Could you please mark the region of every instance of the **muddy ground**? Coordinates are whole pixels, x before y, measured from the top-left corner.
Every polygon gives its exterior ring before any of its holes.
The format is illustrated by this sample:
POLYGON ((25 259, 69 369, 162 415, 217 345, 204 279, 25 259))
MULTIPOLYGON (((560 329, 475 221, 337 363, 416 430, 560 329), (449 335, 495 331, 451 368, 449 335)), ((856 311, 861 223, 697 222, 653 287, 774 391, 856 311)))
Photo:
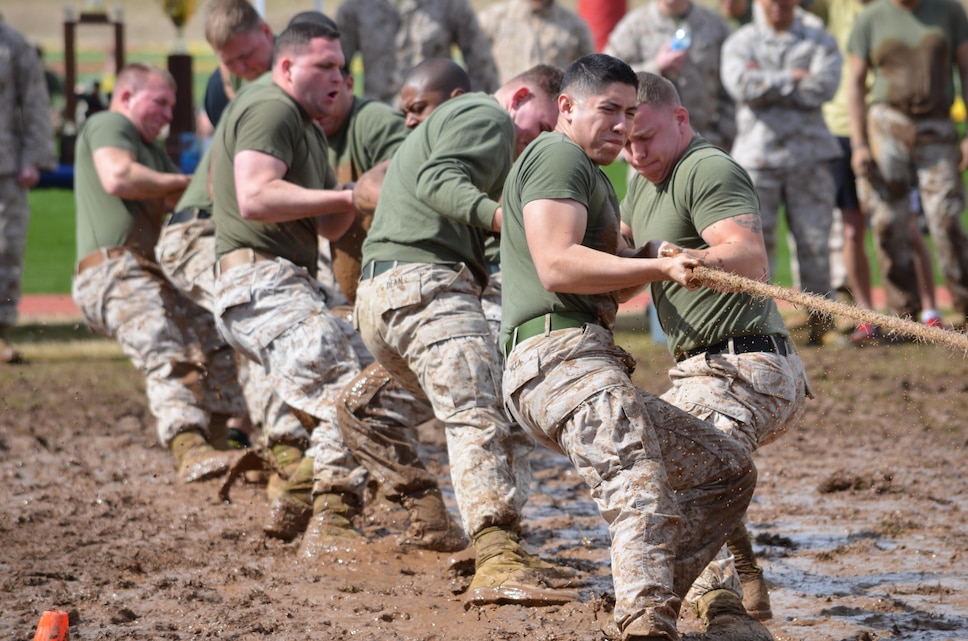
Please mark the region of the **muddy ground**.
MULTIPOLYGON (((178 481, 170 454, 157 444, 139 376, 113 346, 67 326, 21 326, 16 334, 32 363, 0 372, 0 639, 30 640, 43 610, 58 608, 70 612, 72 640, 163 639, 489 640, 599 641, 611 607, 607 532, 580 480, 562 457, 538 448, 533 458, 535 484, 527 512, 526 543, 546 557, 579 569, 585 578, 579 603, 551 608, 492 607, 464 611, 459 596, 470 578, 451 568, 455 555, 403 552, 394 544, 403 514, 382 502, 369 506, 360 524, 373 541, 364 548, 308 563, 297 558, 298 540, 288 545, 262 537, 267 509, 263 491, 253 486, 235 487, 231 505, 218 502, 216 482, 185 486, 178 481)), ((968 631, 968 360, 939 347, 910 344, 857 348, 834 344, 802 351, 817 398, 810 403, 803 426, 757 454, 760 483, 748 517, 770 583, 775 618, 767 623, 777 640, 967 640, 968 631)), ((670 358, 641 331, 619 335, 640 359, 638 381, 653 392, 664 391, 670 358)), ((446 455, 440 441, 430 434, 424 452, 446 480, 446 455)), ((697 630, 696 621, 685 607, 680 629, 697 630)))

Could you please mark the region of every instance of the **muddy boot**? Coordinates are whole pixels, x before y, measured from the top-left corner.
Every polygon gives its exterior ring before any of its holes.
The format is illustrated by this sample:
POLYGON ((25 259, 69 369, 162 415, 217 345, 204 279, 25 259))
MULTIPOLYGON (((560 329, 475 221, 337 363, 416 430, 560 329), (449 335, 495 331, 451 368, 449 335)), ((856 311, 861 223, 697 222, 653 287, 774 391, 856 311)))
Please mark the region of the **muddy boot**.
POLYGON ((365 536, 354 527, 352 519, 362 511, 359 499, 354 495, 346 493, 331 493, 316 496, 313 502, 313 515, 305 534, 300 550, 300 556, 307 558, 319 558, 342 548, 366 542, 365 536))
POLYGON ((410 515, 409 528, 399 540, 401 546, 418 548, 441 552, 454 552, 466 549, 468 542, 461 528, 454 523, 449 514, 439 488, 433 487, 404 497, 401 502, 410 515))
POLYGON ((577 600, 577 594, 570 590, 560 589, 561 570, 532 556, 522 548, 515 533, 500 527, 490 527, 483 530, 474 537, 476 556, 474 577, 463 597, 465 610, 475 605, 496 604, 514 604, 530 606, 557 605, 577 600))
POLYGON ((608 618, 602 630, 604 638, 608 641, 672 641, 675 637, 667 634, 639 633, 633 629, 627 629, 624 633, 620 632, 612 614, 608 618))
POLYGON ((752 540, 745 526, 741 524, 727 537, 727 548, 734 557, 734 563, 741 582, 743 593, 742 603, 748 614, 761 621, 772 618, 772 614, 769 593, 762 569, 758 567, 752 547, 752 540))
POLYGON ((706 631, 698 635, 688 635, 684 638, 690 641, 774 641, 772 636, 765 626, 746 612, 741 599, 735 592, 727 589, 717 589, 704 594, 696 603, 696 612, 706 631))
MULTIPOLYGON (((287 490, 287 481, 296 471, 303 459, 304 449, 301 445, 279 442, 272 445, 268 453, 268 460, 269 466, 273 471, 270 476, 266 487, 267 497, 271 503, 283 492, 287 490)), ((311 498, 307 497, 306 502, 311 508, 311 498)), ((312 474, 310 469, 310 480, 312 474)))
POLYGON ((182 481, 187 483, 212 479, 226 474, 238 455, 234 452, 216 450, 206 439, 200 431, 188 430, 178 433, 170 444, 170 449, 175 457, 178 467, 178 474, 182 481))
POLYGON ((8 326, 4 325, 0 325, 0 364, 18 364, 24 362, 22 353, 11 345, 7 339, 8 326))
MULTIPOLYGON (((279 480, 270 507, 269 517, 263 529, 267 536, 285 541, 291 541, 306 529, 313 512, 312 493, 314 460, 310 457, 302 457, 300 451, 300 459, 290 462, 288 478, 279 480)), ((270 491, 272 479, 266 492, 270 491)))

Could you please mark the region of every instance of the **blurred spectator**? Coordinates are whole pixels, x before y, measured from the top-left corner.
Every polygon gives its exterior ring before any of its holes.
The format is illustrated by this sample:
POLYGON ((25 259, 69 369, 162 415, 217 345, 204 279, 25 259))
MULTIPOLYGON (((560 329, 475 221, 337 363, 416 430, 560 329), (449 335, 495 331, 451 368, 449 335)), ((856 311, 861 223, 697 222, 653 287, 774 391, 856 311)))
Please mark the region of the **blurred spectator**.
POLYGON ((101 92, 101 82, 98 80, 94 80, 89 88, 81 87, 77 94, 77 105, 75 117, 75 121, 79 127, 86 119, 99 112, 108 109, 101 92))
POLYGON ((64 80, 55 72, 46 66, 44 59, 45 52, 41 45, 36 45, 35 48, 38 56, 44 66, 44 73, 49 97, 52 101, 56 97, 64 95, 64 80))
POLYGON ((508 0, 501 3, 492 5, 479 15, 481 27, 489 40, 501 81, 505 82, 538 64, 549 64, 563 69, 576 59, 596 51, 590 29, 585 21, 573 12, 559 5, 553 0, 508 0))
POLYGON ((624 60, 636 71, 644 71, 661 75, 674 83, 684 107, 689 111, 693 128, 708 141, 728 151, 732 145, 736 130, 734 101, 725 91, 720 77, 721 47, 731 31, 727 23, 715 13, 689 0, 653 0, 648 4, 631 12, 615 26, 604 52, 624 60))
MULTIPOLYGON (((758 0, 762 18, 739 28, 727 39, 723 47, 722 76, 724 85, 737 102, 737 137, 733 149, 734 158, 749 172, 760 199, 763 234, 769 259, 771 275, 775 274, 776 252, 776 231, 780 206, 784 204, 788 224, 795 243, 802 290, 831 296, 829 241, 834 203, 834 180, 828 163, 842 154, 840 147, 824 123, 820 105, 833 98, 840 80, 842 59, 833 36, 824 29, 817 18, 797 10, 797 0, 758 0)), ((810 312, 810 344, 821 344, 829 325, 829 319, 815 312, 810 312)))
MULTIPOLYGON (((834 98, 822 106, 827 126, 837 139, 845 155, 833 162, 835 186, 834 230, 831 237, 831 269, 834 289, 839 288, 842 278, 855 304, 860 308, 873 311, 871 269, 865 243, 868 218, 861 208, 856 189, 855 175, 851 167, 850 124, 847 105, 847 89, 849 75, 845 58, 840 86, 834 98)), ((932 258, 918 226, 919 199, 915 188, 911 193, 912 231, 911 238, 917 258, 914 264, 917 270, 922 311, 922 321, 932 325, 940 323, 940 315, 936 308, 932 258)), ((809 4, 809 10, 819 16, 835 38, 841 51, 845 51, 854 20, 869 0, 815 0, 809 4)), ((851 336, 852 343, 859 344, 879 340, 880 328, 864 321, 856 326, 851 336)))
POLYGON ((959 154, 959 135, 950 114, 954 96, 953 70, 957 67, 963 98, 968 92, 968 18, 963 7, 953 0, 874 0, 857 16, 848 42, 849 64, 848 102, 852 151, 852 166, 858 178, 858 189, 870 217, 890 308, 901 315, 917 317, 921 311, 910 224, 910 194, 912 179, 916 181, 939 263, 952 296, 953 305, 963 323, 968 312, 968 239, 960 219, 965 206, 965 194, 960 171, 968 167, 968 139, 962 140, 959 154), (873 71, 873 83, 869 91, 866 84, 869 71, 873 71))
POLYGON ((596 51, 600 52, 604 50, 610 34, 615 26, 623 17, 627 13, 628 0, 577 0, 577 13, 587 22, 593 35, 596 51))
POLYGON ((52 123, 49 115, 50 103, 42 61, 34 47, 17 31, 0 19, 0 259, 0 364, 20 362, 23 356, 7 340, 8 331, 17 322, 17 309, 21 294, 22 271, 30 213, 27 192, 39 182, 41 169, 53 169, 57 164, 52 123))
POLYGON ((394 101, 405 72, 427 58, 452 57, 452 46, 458 46, 475 91, 493 93, 500 85, 497 69, 486 37, 468 0, 354 0, 342 3, 337 14, 341 45, 348 65, 357 51, 361 54, 364 70, 363 96, 390 103, 394 101))
POLYGON ((214 127, 218 124, 222 111, 228 103, 245 84, 254 81, 270 69, 273 55, 274 37, 269 26, 247 0, 210 0, 207 4, 204 29, 206 39, 219 60, 219 67, 208 80, 204 102, 207 114, 214 127))
MULTIPOLYGON (((865 245, 867 222, 866 216, 861 210, 857 194, 854 173, 850 166, 850 130, 847 108, 846 88, 848 77, 844 59, 840 84, 834 98, 823 105, 822 109, 828 129, 838 139, 843 155, 832 163, 835 186, 835 204, 831 240, 831 263, 832 287, 838 288, 844 280, 856 305, 867 310, 874 310, 871 294, 871 275, 870 264, 865 245)), ((809 10, 820 17, 835 39, 840 50, 844 52, 854 20, 867 0, 815 0, 809 4, 809 10)), ((855 329, 851 338, 856 344, 878 338, 879 328, 862 322, 855 329)))

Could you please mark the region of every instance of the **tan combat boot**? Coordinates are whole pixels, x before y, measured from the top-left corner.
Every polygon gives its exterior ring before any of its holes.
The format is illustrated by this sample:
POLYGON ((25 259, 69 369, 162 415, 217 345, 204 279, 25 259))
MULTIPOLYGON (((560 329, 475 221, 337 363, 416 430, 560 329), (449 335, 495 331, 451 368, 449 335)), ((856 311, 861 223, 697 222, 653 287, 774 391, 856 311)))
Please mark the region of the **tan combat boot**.
MULTIPOLYGON (((287 490, 287 481, 297 470, 304 455, 304 448, 298 445, 282 442, 277 442, 270 447, 268 453, 268 464, 273 471, 268 480, 266 488, 268 500, 272 503, 279 494, 287 490)), ((311 497, 307 497, 305 502, 311 506, 311 497)), ((312 474, 310 469, 310 479, 312 474)))
POLYGON ((364 535, 355 528, 352 519, 361 512, 360 500, 350 493, 329 493, 316 496, 313 502, 313 516, 307 528, 300 550, 300 556, 307 558, 318 558, 341 549, 366 542, 364 535))
POLYGON ((748 614, 761 621, 772 618, 772 613, 768 588, 761 568, 757 565, 755 556, 752 546, 752 538, 744 524, 739 524, 727 538, 727 548, 734 557, 734 564, 740 579, 743 592, 742 602, 748 614))
POLYGON ((497 604, 516 604, 530 606, 555 605, 576 601, 577 595, 574 591, 561 589, 574 584, 573 571, 556 567, 538 559, 524 550, 519 543, 516 532, 500 527, 489 527, 479 532, 474 538, 476 556, 475 575, 463 598, 465 609, 474 605, 497 604))
POLYGON ((265 535, 287 541, 291 541, 306 529, 313 512, 312 493, 314 460, 310 457, 303 457, 299 448, 292 448, 284 452, 277 445, 272 451, 281 455, 280 460, 287 461, 282 468, 287 471, 272 475, 277 479, 274 487, 272 477, 266 489, 271 498, 269 517, 264 528, 265 535), (298 453, 298 460, 292 450, 298 453), (286 479, 280 476, 286 473, 286 479))
POLYGON ((238 452, 224 451, 218 451, 207 441, 200 431, 194 430, 188 430, 178 433, 170 444, 170 449, 176 460, 178 468, 178 474, 182 481, 187 483, 212 479, 227 474, 233 462, 238 456, 238 452))
POLYGON ((691 641, 774 641, 771 634, 764 625, 747 613, 739 595, 729 589, 717 589, 709 592, 700 597, 695 605, 697 615, 705 627, 705 632, 698 635, 689 635, 685 638, 691 641))
POLYGON ((439 488, 433 487, 404 497, 402 501, 410 516, 408 529, 399 541, 401 546, 418 548, 441 552, 456 552, 467 547, 468 541, 461 528, 454 523, 450 516, 439 488))

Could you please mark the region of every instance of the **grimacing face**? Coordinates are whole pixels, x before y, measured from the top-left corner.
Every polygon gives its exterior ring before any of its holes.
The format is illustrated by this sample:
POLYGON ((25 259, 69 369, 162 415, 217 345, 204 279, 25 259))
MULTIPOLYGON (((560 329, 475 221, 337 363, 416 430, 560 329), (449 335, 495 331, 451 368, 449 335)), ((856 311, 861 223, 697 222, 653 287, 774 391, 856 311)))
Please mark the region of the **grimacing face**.
POLYGON ((636 90, 633 86, 621 83, 611 83, 600 93, 585 96, 577 95, 568 95, 567 91, 557 100, 563 117, 569 122, 570 134, 573 139, 597 165, 609 165, 618 157, 626 143, 636 110, 636 90))
POLYGON ((131 120, 141 135, 144 141, 151 142, 157 138, 164 127, 170 123, 173 117, 173 111, 176 99, 175 91, 164 78, 154 74, 149 74, 141 86, 131 91, 130 95, 122 98, 124 114, 131 120))
POLYGON ((634 169, 652 183, 657 184, 665 180, 691 140, 687 111, 682 106, 654 106, 642 103, 637 109, 633 121, 632 129, 626 147, 626 158, 634 169))
POLYGON ((405 124, 408 129, 414 129, 421 123, 441 104, 447 100, 449 96, 442 91, 428 90, 420 86, 406 84, 399 89, 401 108, 405 117, 405 124))

